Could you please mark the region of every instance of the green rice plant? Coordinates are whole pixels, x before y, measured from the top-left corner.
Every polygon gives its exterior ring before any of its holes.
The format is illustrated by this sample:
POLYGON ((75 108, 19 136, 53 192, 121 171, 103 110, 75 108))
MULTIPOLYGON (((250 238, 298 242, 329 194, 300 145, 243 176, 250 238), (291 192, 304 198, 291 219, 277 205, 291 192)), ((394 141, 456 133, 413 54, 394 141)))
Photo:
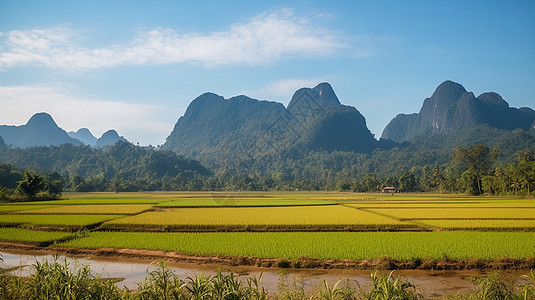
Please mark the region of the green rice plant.
POLYGON ((269 229, 286 228, 342 228, 346 226, 373 226, 379 228, 383 226, 412 226, 409 224, 400 222, 394 219, 355 209, 336 205, 330 206, 277 207, 271 207, 211 208, 189 208, 171 209, 167 211, 149 212, 114 220, 104 224, 104 228, 113 228, 120 227, 125 228, 132 227, 136 228, 145 227, 159 227, 180 229, 257 228, 269 229))
POLYGON ((86 226, 103 222, 105 221, 123 217, 123 215, 49 215, 14 214, 10 215, 2 215, 0 218, 0 224, 25 224, 37 226, 60 226, 75 227, 86 226))
POLYGON ((30 210, 26 210, 21 213, 25 214, 103 214, 128 215, 140 213, 147 210, 151 209, 153 205, 123 204, 121 205, 76 205, 56 206, 48 208, 43 208, 30 210))
POLYGON ((35 231, 26 229, 16 228, 0 228, 0 240, 5 241, 25 242, 38 243, 49 242, 68 239, 68 238, 75 237, 73 233, 62 232, 44 231, 35 231))
POLYGON ((476 259, 489 260, 505 257, 523 259, 534 257, 535 232, 483 232, 461 231, 439 231, 437 232, 203 232, 150 233, 136 232, 92 232, 86 237, 62 243, 61 246, 80 248, 125 248, 159 250, 201 255, 245 256, 267 258, 297 259, 303 256, 320 259, 351 259, 358 260, 387 257, 403 261, 411 261, 415 259, 450 259, 459 260, 476 259))
POLYGON ((425 208, 403 209, 396 208, 390 209, 385 208, 383 209, 364 209, 367 211, 393 217, 402 220, 421 220, 444 219, 535 219, 535 209, 529 208, 509 208, 505 209, 501 208, 467 208, 463 209, 455 208, 425 208))

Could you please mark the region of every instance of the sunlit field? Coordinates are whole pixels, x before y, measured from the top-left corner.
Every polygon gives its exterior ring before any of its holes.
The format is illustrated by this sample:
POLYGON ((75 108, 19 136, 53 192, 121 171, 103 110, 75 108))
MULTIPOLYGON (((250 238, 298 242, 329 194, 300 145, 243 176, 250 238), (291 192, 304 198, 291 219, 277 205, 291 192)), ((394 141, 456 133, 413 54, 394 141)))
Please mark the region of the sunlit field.
POLYGON ((135 216, 127 217, 108 222, 103 226, 107 228, 118 227, 127 228, 132 226, 137 228, 148 227, 166 227, 172 229, 218 229, 238 228, 249 229, 262 228, 266 230, 294 229, 298 228, 307 229, 323 229, 356 228, 368 228, 372 226, 377 229, 408 226, 408 223, 404 223, 394 219, 339 205, 330 205, 328 206, 305 206, 273 207, 241 207, 231 208, 227 207, 215 208, 185 208, 143 213, 135 216))
POLYGON ((494 232, 445 231, 441 232, 229 232, 207 233, 158 233, 100 232, 91 233, 88 237, 78 239, 59 245, 82 248, 130 248, 173 251, 191 254, 212 255, 245 256, 268 258, 282 258, 295 259, 303 256, 321 259, 349 259, 360 260, 370 258, 390 257, 401 260, 410 260, 416 258, 449 259, 493 259, 503 257, 528 258, 533 256, 533 246, 535 242, 535 232, 516 232, 512 233, 494 232))
POLYGON ((263 258, 298 258, 304 256, 323 260, 364 259, 387 257, 403 260, 422 258, 464 260, 473 258, 489 260, 501 258, 527 259, 535 256, 535 200, 497 197, 473 197, 460 195, 400 194, 369 194, 322 192, 250 192, 246 193, 172 192, 166 193, 66 193, 63 200, 21 203, 0 204, 0 241, 22 242, 49 247, 89 248, 127 248, 170 251, 198 255, 249 256, 263 258))

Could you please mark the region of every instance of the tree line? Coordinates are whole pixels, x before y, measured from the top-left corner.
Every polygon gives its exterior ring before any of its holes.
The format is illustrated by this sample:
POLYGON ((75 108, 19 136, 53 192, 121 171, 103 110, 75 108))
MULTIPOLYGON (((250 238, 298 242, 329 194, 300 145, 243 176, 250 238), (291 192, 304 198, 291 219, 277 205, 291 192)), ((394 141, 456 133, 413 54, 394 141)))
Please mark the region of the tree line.
POLYGON ((274 190, 331 190, 361 192, 379 192, 384 186, 394 186, 400 192, 466 193, 474 195, 533 195, 535 183, 535 152, 530 148, 506 155, 496 147, 492 148, 482 144, 454 148, 449 155, 437 155, 432 149, 427 151, 415 151, 412 145, 369 154, 358 154, 350 152, 310 152, 300 156, 290 155, 279 157, 260 157, 255 164, 240 168, 230 164, 210 170, 197 161, 187 159, 172 152, 159 150, 152 147, 141 147, 125 142, 119 142, 108 149, 95 149, 85 146, 62 145, 57 147, 35 147, 24 149, 2 148, 0 152, 0 183, 2 195, 16 195, 34 198, 38 195, 58 196, 63 191, 91 192, 96 191, 127 192, 142 191, 274 190))
POLYGON ((55 172, 43 174, 34 171, 30 171, 13 168, 10 164, 0 164, 0 201, 5 202, 31 201, 36 200, 46 200, 59 199, 63 191, 64 183, 61 176, 55 172))
POLYGON ((210 171, 198 162, 193 160, 187 159, 172 152, 158 150, 152 147, 139 147, 127 142, 119 141, 114 145, 105 149, 95 149, 88 146, 76 146, 69 144, 47 147, 33 147, 22 149, 6 147, 0 147, 0 162, 3 163, 0 176, 5 176, 6 180, 0 183, 4 190, 10 190, 13 194, 19 181, 23 180, 24 170, 32 174, 39 174, 44 177, 54 174, 54 179, 61 182, 63 190, 83 192, 100 191, 112 191, 116 192, 131 191, 184 190, 196 190, 201 188, 197 183, 198 179, 210 176, 210 171), (13 169, 11 165, 21 169, 13 169))

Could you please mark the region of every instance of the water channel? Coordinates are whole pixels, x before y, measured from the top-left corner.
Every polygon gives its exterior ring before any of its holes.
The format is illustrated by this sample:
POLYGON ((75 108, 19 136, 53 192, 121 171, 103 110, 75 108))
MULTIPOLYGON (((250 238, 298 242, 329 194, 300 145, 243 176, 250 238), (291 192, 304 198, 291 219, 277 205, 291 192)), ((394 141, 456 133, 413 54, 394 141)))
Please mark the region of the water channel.
MULTIPOLYGON (((356 280, 362 288, 367 289, 371 285, 370 274, 374 271, 362 270, 338 269, 334 270, 312 269, 289 269, 263 268, 247 266, 228 266, 213 264, 203 264, 172 262, 166 262, 167 266, 178 276, 182 279, 200 274, 211 275, 216 274, 219 268, 224 272, 230 272, 249 277, 258 277, 263 273, 262 285, 269 293, 273 294, 277 293, 277 285, 283 275, 291 287, 293 282, 303 282, 307 290, 315 290, 325 279, 331 286, 341 279, 356 280)), ((117 286, 132 289, 137 289, 137 284, 145 279, 148 269, 157 267, 156 261, 146 259, 91 257, 44 254, 40 252, 5 250, 0 250, 3 260, 0 264, 1 268, 8 268, 22 266, 12 273, 19 276, 29 276, 33 263, 46 261, 53 262, 55 258, 61 263, 66 261, 73 267, 79 267, 88 264, 93 272, 104 278, 121 278, 117 286)), ((469 277, 483 277, 487 273, 479 271, 438 271, 416 270, 399 270, 394 272, 394 276, 399 276, 415 285, 418 292, 426 298, 433 298, 448 294, 453 294, 473 289, 473 285, 470 281, 469 277)), ((527 271, 508 271, 507 275, 521 283, 523 274, 527 274, 527 271)))

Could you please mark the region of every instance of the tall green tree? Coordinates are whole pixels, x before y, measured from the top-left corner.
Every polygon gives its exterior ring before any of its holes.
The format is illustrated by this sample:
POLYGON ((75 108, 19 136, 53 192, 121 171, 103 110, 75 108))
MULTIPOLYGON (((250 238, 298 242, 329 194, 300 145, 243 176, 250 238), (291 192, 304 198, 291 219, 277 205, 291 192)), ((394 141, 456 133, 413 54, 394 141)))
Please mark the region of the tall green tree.
POLYGON ((398 184, 399 184, 398 188, 400 191, 407 192, 411 192, 416 190, 417 186, 416 178, 415 178, 414 174, 408 172, 404 172, 398 179, 398 184))
POLYGON ((461 184, 464 189, 471 194, 478 195, 483 193, 482 180, 483 176, 490 173, 493 162, 499 154, 499 151, 495 149, 491 150, 488 146, 480 144, 473 147, 466 148, 460 147, 455 148, 450 157, 451 163, 459 167, 463 172, 461 176, 461 184), (473 182, 468 182, 468 180, 473 180, 473 182))
POLYGON ((45 179, 36 173, 29 171, 25 171, 23 180, 19 184, 17 187, 17 193, 24 195, 31 199, 34 199, 38 192, 44 191, 47 186, 45 179))

